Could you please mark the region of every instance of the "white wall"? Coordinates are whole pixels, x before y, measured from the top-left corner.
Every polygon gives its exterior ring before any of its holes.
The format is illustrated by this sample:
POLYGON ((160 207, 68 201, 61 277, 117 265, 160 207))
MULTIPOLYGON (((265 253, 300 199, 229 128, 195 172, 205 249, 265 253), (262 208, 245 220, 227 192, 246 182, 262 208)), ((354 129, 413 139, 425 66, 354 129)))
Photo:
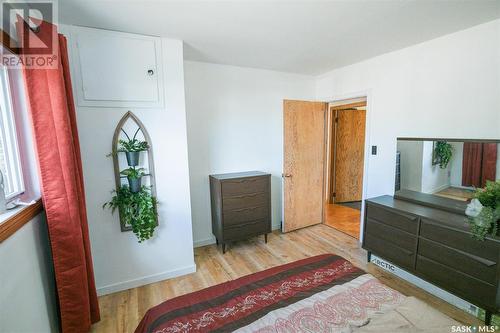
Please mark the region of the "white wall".
MULTIPOLYGON (((82 155, 90 235, 97 288, 99 295, 129 288, 192 272, 195 270, 193 250, 187 145, 185 101, 184 94, 183 41, 162 39, 162 60, 164 80, 165 107, 157 109, 77 107, 77 119, 82 155), (103 210, 102 205, 111 199, 110 191, 115 189, 112 159, 105 156, 111 151, 112 138, 117 123, 129 109, 144 123, 152 139, 156 175, 159 221, 159 225, 153 238, 140 244, 133 232, 121 232, 117 214, 112 216, 110 210, 103 210)), ((71 59, 73 81, 78 80, 74 53, 71 59)))
POLYGON ((433 147, 434 149, 433 141, 423 141, 422 162, 422 192, 427 193, 435 193, 445 189, 450 186, 450 176, 449 178, 450 162, 444 170, 437 164, 433 164, 433 147))
POLYGON ((454 187, 462 187, 462 180, 463 146, 463 142, 450 142, 453 148, 453 153, 452 158, 450 162, 450 185, 454 187))
POLYGON ((414 191, 422 191, 422 163, 423 141, 405 141, 397 141, 397 150, 400 151, 400 167, 401 189, 406 189, 414 191))
POLYGON ((314 98, 314 82, 312 77, 255 69, 185 61, 186 100, 188 127, 188 139, 193 227, 195 247, 215 242, 211 229, 210 200, 208 174, 252 170, 261 170, 272 174, 272 216, 274 229, 280 226, 281 218, 281 180, 283 152, 283 126, 282 109, 283 99, 297 99, 310 100, 314 98))
POLYGON ((500 138, 500 113, 498 109, 500 101, 500 19, 456 33, 326 73, 317 79, 317 99, 326 101, 364 95, 368 95, 368 144, 378 146, 378 155, 370 157, 368 161, 368 180, 366 196, 372 197, 384 194, 392 194, 394 189, 396 137, 500 138))
POLYGON ((44 214, 40 214, 29 222, 0 244, 0 332, 59 332, 58 323, 55 284, 48 237, 44 214))

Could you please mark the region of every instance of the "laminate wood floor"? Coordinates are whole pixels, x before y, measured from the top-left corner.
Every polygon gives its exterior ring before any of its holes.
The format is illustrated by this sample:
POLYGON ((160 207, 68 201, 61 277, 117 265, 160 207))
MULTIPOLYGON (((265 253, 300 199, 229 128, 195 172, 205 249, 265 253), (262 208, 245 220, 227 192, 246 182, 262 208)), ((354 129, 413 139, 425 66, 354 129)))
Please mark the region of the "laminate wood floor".
POLYGON ((385 284, 397 290, 406 295, 417 297, 447 315, 465 324, 481 324, 477 319, 461 310, 375 266, 366 262, 366 252, 360 246, 357 240, 330 227, 321 224, 284 234, 277 231, 269 235, 268 244, 264 243, 263 237, 254 238, 229 245, 227 252, 223 255, 220 250, 214 245, 207 246, 195 249, 195 259, 197 266, 197 272, 192 274, 159 282, 136 288, 100 297, 101 321, 93 326, 92 332, 133 332, 144 314, 149 308, 171 298, 275 266, 315 255, 326 253, 335 253, 345 258, 378 278, 385 284))
POLYGON ((467 201, 471 199, 473 195, 473 191, 468 189, 464 189, 455 187, 449 187, 436 193, 433 193, 436 195, 453 199, 463 201, 467 201))
POLYGON ((335 204, 325 204, 325 216, 324 223, 329 226, 334 228, 355 238, 359 240, 360 228, 360 218, 361 214, 360 210, 349 207, 343 205, 335 204))

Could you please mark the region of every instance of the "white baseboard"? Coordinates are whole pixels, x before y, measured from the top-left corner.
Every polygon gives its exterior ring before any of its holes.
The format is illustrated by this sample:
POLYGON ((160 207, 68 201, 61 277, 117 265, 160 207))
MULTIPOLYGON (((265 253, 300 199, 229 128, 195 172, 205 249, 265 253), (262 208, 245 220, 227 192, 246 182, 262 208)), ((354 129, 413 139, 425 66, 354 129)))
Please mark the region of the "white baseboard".
MULTIPOLYGON (((194 248, 210 245, 215 244, 216 242, 215 237, 213 236, 210 237, 205 239, 197 240, 196 240, 193 242, 194 248)), ((276 225, 273 224, 272 226, 272 230, 277 230, 281 228, 280 224, 276 225)))
POLYGON ((173 270, 151 275, 139 278, 121 282, 97 288, 97 292, 98 296, 100 296, 138 287, 149 284, 168 279, 192 273, 196 272, 196 266, 193 262, 193 264, 188 266, 173 270))
POLYGON ((429 191, 429 193, 434 194, 444 190, 450 187, 450 184, 446 184, 442 185, 429 191))
POLYGON ((217 243, 216 242, 215 237, 210 237, 205 239, 194 241, 194 248, 205 246, 213 244, 217 243))

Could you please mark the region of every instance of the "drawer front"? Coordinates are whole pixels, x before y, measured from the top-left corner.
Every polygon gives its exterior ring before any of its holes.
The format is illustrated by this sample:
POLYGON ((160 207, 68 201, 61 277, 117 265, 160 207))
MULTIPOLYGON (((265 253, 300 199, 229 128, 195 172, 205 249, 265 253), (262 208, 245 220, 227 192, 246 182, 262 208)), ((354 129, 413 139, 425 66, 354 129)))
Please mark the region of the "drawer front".
POLYGON ((230 196, 263 192, 269 192, 269 176, 263 177, 253 177, 243 178, 224 180, 221 185, 223 197, 230 196))
POLYGON ((240 224, 245 222, 268 218, 270 213, 268 204, 264 206, 258 206, 248 207, 230 210, 224 210, 223 215, 223 223, 225 226, 232 225, 240 224))
POLYGON ((493 285, 496 283, 496 271, 497 267, 495 263, 456 250, 425 239, 420 239, 418 251, 418 255, 431 259, 436 262, 465 273, 493 285))
POLYGON ((398 246, 404 249, 409 250, 413 252, 415 250, 417 237, 410 234, 401 230, 378 222, 369 218, 368 219, 365 227, 366 229, 366 233, 372 236, 380 239, 387 242, 393 243, 398 246))
POLYGON ((414 269, 415 255, 414 251, 401 248, 393 243, 379 238, 367 233, 364 239, 364 248, 372 252, 376 255, 388 260, 396 265, 413 270, 414 269))
POLYGON ((441 225, 437 222, 426 218, 422 218, 422 223, 420 232, 420 236, 448 246, 474 255, 488 260, 497 263, 500 250, 500 244, 491 240, 479 241, 473 239, 469 233, 452 229, 441 225))
POLYGON ((491 309, 495 308, 495 301, 496 289, 492 286, 440 264, 432 260, 427 259, 421 256, 417 256, 417 271, 425 277, 425 279, 448 291, 477 305, 489 307, 491 309))
POLYGON ((417 234, 418 226, 418 217, 408 214, 403 213, 393 210, 389 208, 384 208, 371 204, 367 204, 367 217, 376 220, 381 223, 397 228, 415 235, 417 234))
POLYGON ((271 203, 269 202, 270 198, 269 193, 265 192, 264 193, 256 193, 233 196, 223 198, 223 206, 225 211, 230 211, 235 209, 239 209, 248 207, 252 207, 269 205, 271 203))
POLYGON ((271 232, 271 224, 269 219, 260 219, 253 221, 247 222, 237 225, 225 227, 223 231, 223 236, 224 240, 237 240, 246 238, 257 235, 271 232))

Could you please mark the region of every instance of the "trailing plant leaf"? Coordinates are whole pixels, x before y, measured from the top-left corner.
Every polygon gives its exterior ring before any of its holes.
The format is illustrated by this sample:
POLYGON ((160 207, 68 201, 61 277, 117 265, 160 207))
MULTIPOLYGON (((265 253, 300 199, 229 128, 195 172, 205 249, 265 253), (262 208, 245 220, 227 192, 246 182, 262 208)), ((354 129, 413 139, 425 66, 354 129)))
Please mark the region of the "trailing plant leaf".
POLYGON ((500 216, 500 180, 495 181, 497 182, 487 181, 485 188, 480 188, 476 190, 473 196, 474 198, 468 206, 466 212, 468 216, 468 221, 471 226, 472 237, 478 240, 484 240, 486 235, 490 234, 495 236, 498 235, 500 216))
POLYGON ((491 181, 487 181, 485 187, 477 189, 474 194, 474 198, 478 199, 484 207, 485 206, 495 208, 500 206, 500 180, 494 181, 496 182, 491 181))
POLYGON ((125 176, 129 179, 138 179, 144 176, 145 175, 144 168, 135 168, 131 167, 121 171, 120 174, 125 176))
POLYGON ((436 161, 441 169, 445 169, 448 165, 451 159, 453 152, 453 147, 448 142, 444 141, 436 141, 434 152, 436 160, 436 161))
POLYGON ((112 214, 118 209, 121 219, 121 223, 131 226, 134 233, 137 236, 139 243, 151 238, 157 225, 157 214, 156 207, 158 203, 155 197, 151 195, 150 187, 142 186, 140 192, 132 193, 127 185, 124 185, 114 192, 115 194, 110 201, 104 204, 102 208, 111 208, 112 214))
POLYGON ((478 216, 469 218, 469 223, 471 223, 471 227, 472 237, 478 240, 484 240, 486 235, 493 232, 493 229, 497 229, 495 228, 496 223, 495 214, 493 208, 489 207, 484 207, 481 211, 478 216))

